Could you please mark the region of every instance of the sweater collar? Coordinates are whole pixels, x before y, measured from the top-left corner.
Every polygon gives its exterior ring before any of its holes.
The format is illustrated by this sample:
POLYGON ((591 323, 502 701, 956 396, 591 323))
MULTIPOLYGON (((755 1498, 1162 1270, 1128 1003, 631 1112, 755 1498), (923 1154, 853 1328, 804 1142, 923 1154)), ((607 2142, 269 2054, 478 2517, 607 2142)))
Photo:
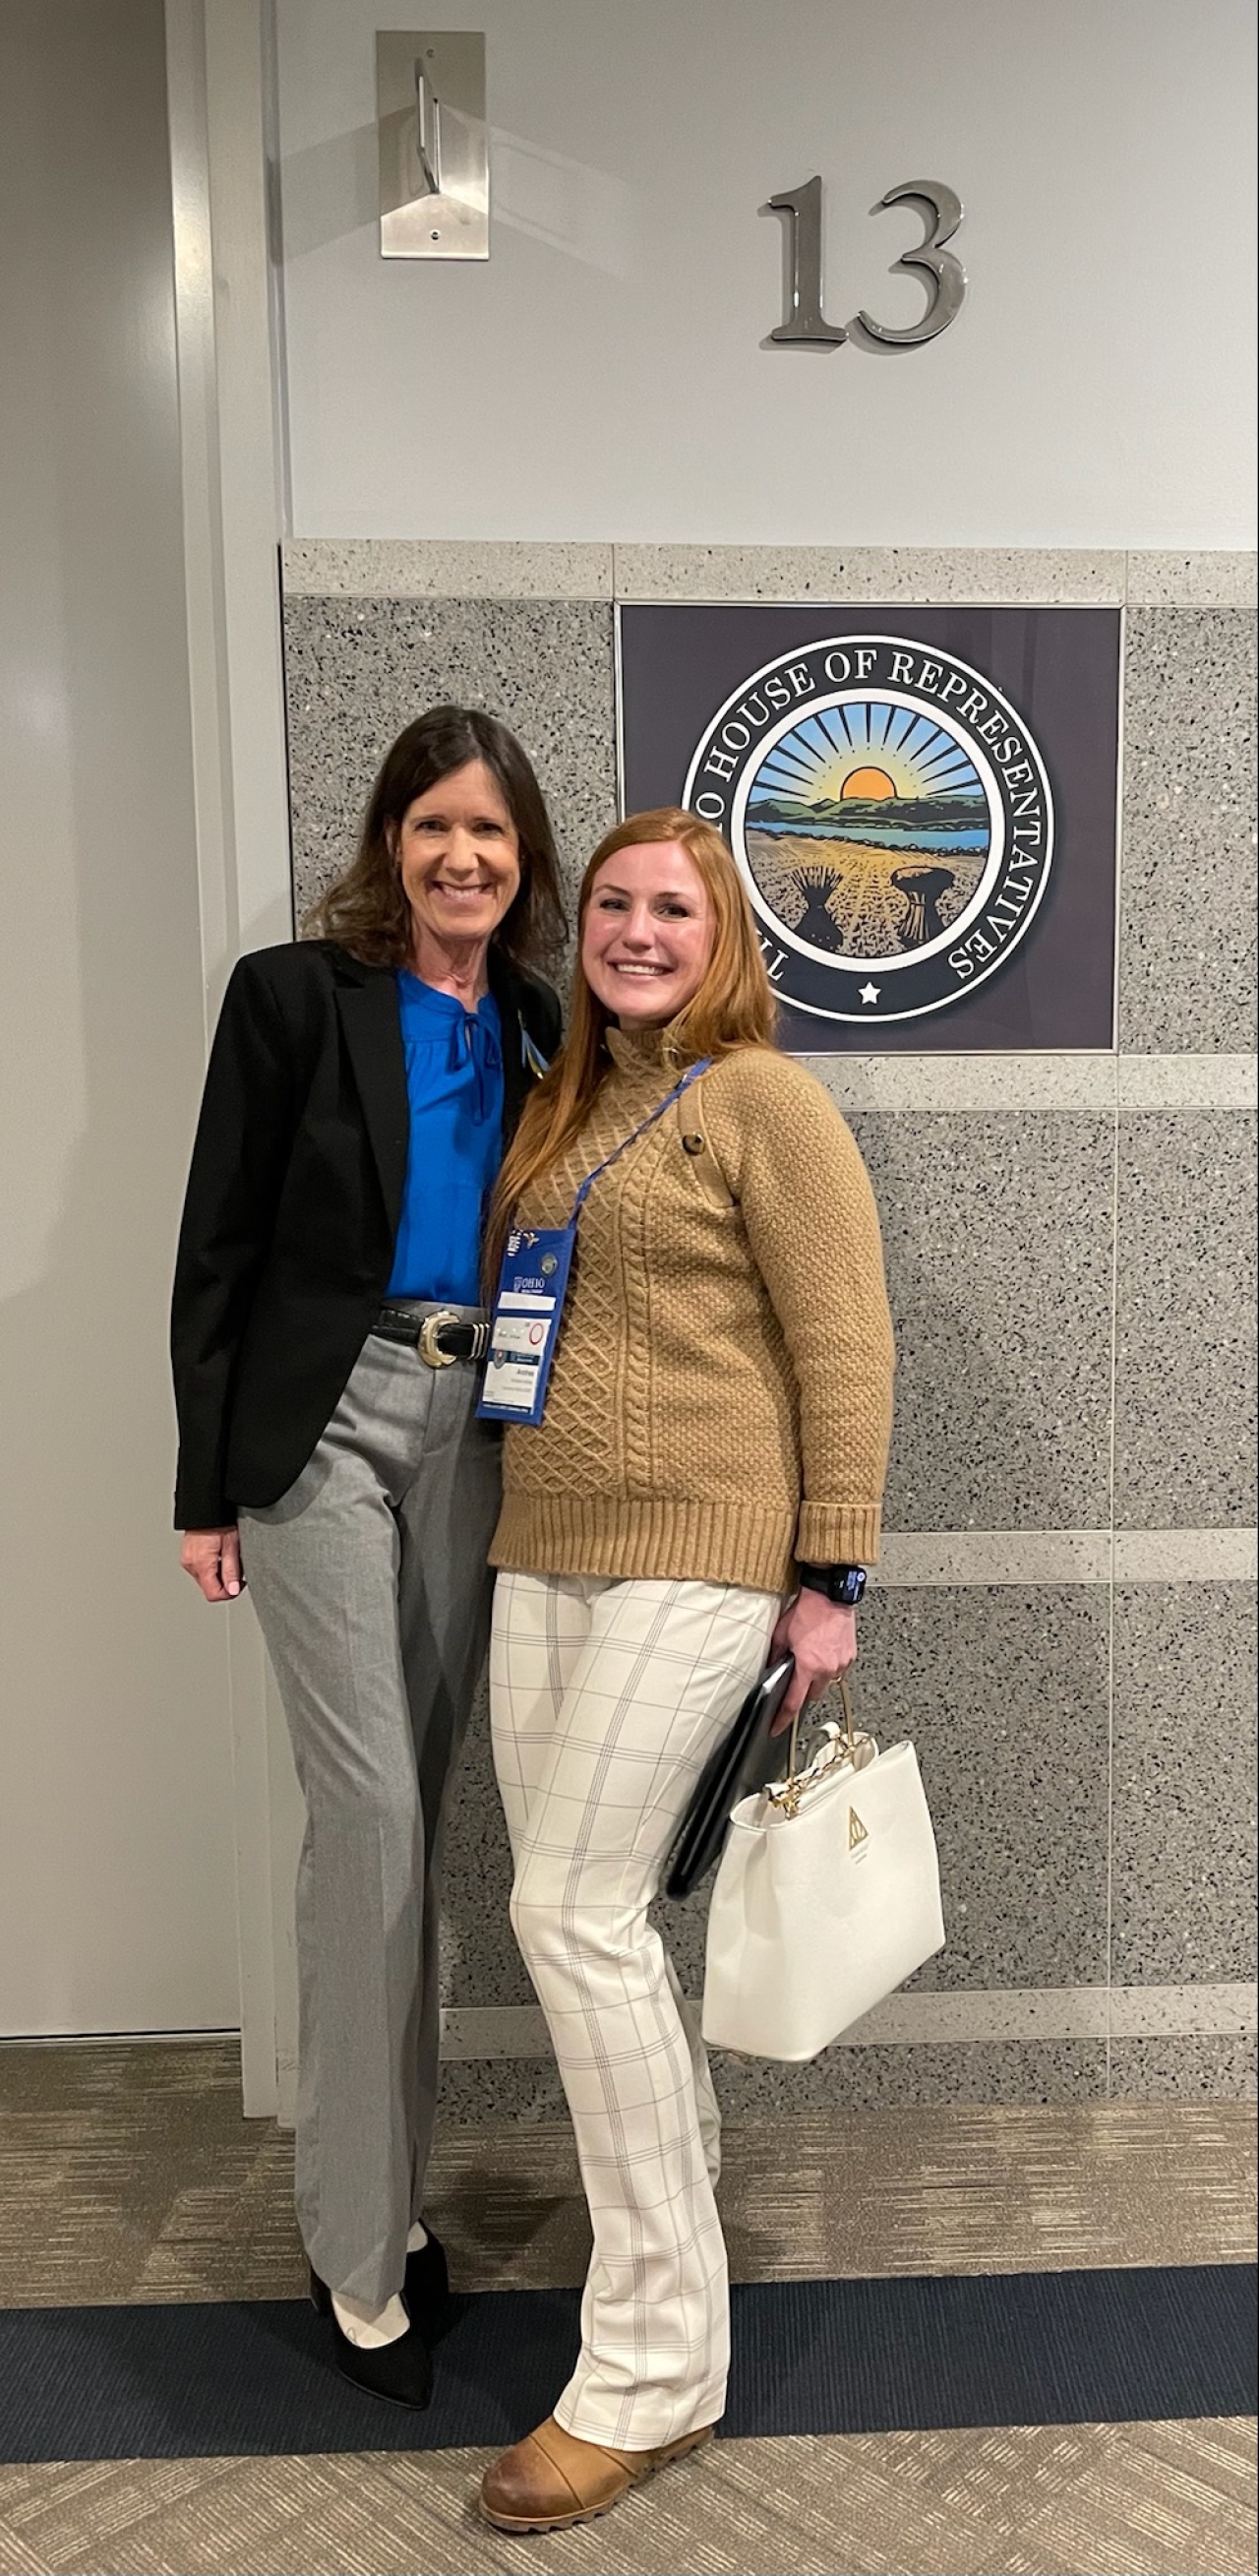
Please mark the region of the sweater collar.
POLYGON ((668 1045, 671 1033, 670 1025, 626 1031, 610 1023, 604 1033, 605 1043, 613 1062, 620 1072, 632 1075, 652 1071, 673 1070, 674 1059, 668 1045))

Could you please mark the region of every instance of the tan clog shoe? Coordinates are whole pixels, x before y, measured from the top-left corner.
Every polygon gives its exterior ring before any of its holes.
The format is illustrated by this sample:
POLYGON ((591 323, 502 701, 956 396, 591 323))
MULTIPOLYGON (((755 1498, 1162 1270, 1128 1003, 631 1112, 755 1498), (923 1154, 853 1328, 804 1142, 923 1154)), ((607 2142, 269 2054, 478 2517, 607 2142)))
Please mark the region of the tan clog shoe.
POLYGON ((573 2437, 549 2417, 537 2430, 504 2454, 484 2477, 480 2498, 481 2515, 494 2527, 505 2532, 533 2532, 564 2528, 604 2514, 633 2487, 642 2483, 662 2467, 710 2440, 713 2427, 704 2427, 656 2449, 636 2452, 610 2448, 573 2437))

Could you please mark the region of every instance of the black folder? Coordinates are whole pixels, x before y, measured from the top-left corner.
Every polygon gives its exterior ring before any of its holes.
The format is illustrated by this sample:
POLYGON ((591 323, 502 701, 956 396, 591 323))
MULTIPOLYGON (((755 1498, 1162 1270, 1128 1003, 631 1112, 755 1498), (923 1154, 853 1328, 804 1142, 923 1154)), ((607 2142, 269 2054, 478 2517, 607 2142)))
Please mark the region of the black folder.
POLYGON ((790 1740, 787 1734, 772 1738, 769 1729, 782 1706, 794 1668, 794 1657, 788 1653, 771 1665, 745 1699, 729 1732, 708 1759, 684 1816, 669 1860, 663 1891, 671 1898, 687 1897, 718 1857, 725 1842, 734 1805, 778 1775, 784 1769, 790 1740))

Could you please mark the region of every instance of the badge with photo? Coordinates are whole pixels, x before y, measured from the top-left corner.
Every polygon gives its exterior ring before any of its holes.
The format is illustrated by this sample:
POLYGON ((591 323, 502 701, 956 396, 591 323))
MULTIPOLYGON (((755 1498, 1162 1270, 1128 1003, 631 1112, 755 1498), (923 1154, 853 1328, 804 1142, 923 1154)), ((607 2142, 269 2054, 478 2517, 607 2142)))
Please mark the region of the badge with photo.
POLYGON ((1112 1046, 1120 613, 1111 609, 865 610, 677 606, 621 608, 618 653, 623 809, 680 802, 714 822, 730 842, 748 888, 783 1017, 783 1042, 794 1052, 1106 1049, 1112 1046))

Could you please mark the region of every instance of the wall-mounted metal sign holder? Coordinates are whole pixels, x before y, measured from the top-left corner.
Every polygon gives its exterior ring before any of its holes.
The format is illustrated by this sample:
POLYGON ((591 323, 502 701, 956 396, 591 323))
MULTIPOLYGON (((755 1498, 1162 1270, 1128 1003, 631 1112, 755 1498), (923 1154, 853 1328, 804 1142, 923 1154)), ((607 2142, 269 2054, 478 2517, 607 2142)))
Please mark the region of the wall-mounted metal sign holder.
POLYGON ((486 104, 486 44, 484 34, 458 31, 385 31, 376 36, 381 256, 391 258, 454 260, 485 259, 489 257, 489 179, 486 104))

